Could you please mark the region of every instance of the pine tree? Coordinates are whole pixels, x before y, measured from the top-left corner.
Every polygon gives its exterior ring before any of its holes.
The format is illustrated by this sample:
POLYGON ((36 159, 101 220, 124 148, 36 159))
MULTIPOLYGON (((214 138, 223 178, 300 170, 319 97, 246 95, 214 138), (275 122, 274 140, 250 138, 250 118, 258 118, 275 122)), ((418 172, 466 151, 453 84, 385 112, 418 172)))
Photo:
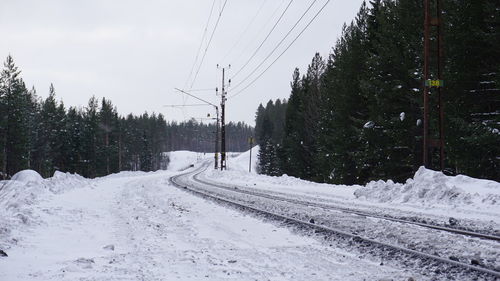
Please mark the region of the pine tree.
POLYGON ((110 101, 103 98, 101 102, 101 106, 97 116, 98 120, 97 143, 96 151, 97 157, 96 169, 99 175, 106 175, 114 172, 118 172, 118 139, 117 135, 118 123, 118 114, 110 101))
POLYGON ((142 137, 141 142, 142 140, 142 145, 140 151, 140 156, 139 154, 140 160, 140 170, 143 171, 150 171, 152 170, 152 166, 153 158, 152 151, 150 143, 151 141, 148 137, 146 133, 146 131, 143 131, 142 137))
POLYGON ((288 106, 286 112, 283 145, 280 155, 280 162, 284 173, 293 176, 300 177, 304 177, 305 161, 304 157, 303 140, 305 124, 303 94, 299 70, 295 68, 291 84, 291 95, 288 101, 288 106))
POLYGON ((84 140, 82 145, 84 153, 83 157, 84 171, 84 175, 88 177, 94 177, 98 175, 97 166, 97 148, 98 142, 97 138, 98 130, 98 102, 96 98, 92 97, 89 101, 87 106, 84 112, 84 117, 83 138, 84 140))
POLYGON ((13 58, 9 55, 4 64, 4 69, 1 74, 0 79, 0 85, 3 108, 1 122, 2 127, 1 131, 3 153, 2 168, 3 173, 10 176, 21 170, 29 168, 29 122, 27 109, 29 105, 30 96, 23 81, 19 76, 20 72, 14 63, 13 58))
POLYGON ((66 141, 68 152, 68 157, 67 161, 68 161, 67 171, 74 173, 82 174, 84 171, 84 161, 83 157, 84 153, 83 148, 83 136, 84 126, 82 112, 73 107, 68 108, 67 117, 66 128, 67 136, 66 141))
POLYGON ((447 166, 453 168, 454 173, 463 173, 476 177, 485 177, 500 180, 500 151, 497 145, 500 141, 500 136, 498 132, 500 128, 500 41, 498 27, 500 19, 500 2, 491 0, 485 1, 473 1, 465 3, 461 1, 449 1, 446 6, 447 11, 445 21, 445 51, 446 55, 445 84, 445 113, 447 117, 445 130, 447 142, 446 146, 447 166))

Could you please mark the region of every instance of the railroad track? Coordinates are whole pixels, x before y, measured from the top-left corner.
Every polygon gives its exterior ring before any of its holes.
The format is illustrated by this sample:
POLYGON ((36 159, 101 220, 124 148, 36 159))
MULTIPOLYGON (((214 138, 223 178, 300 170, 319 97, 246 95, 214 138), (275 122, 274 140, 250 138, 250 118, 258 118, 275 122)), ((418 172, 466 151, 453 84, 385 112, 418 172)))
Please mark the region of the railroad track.
POLYGON ((430 224, 382 215, 373 214, 357 210, 336 206, 314 202, 301 200, 274 195, 272 195, 261 192, 250 190, 244 187, 229 186, 224 184, 204 180, 199 178, 199 174, 204 171, 200 171, 193 176, 195 180, 201 183, 230 191, 264 198, 306 206, 316 207, 327 210, 333 210, 356 215, 373 218, 407 224, 416 225, 427 228, 474 237, 482 239, 496 241, 500 242, 500 236, 498 236, 481 233, 460 229, 430 224))
POLYGON ((237 208, 249 211, 266 217, 302 228, 312 229, 316 232, 328 234, 355 242, 359 246, 376 248, 393 256, 395 252, 404 254, 408 259, 420 259, 422 263, 429 265, 443 264, 447 265, 447 269, 443 271, 466 274, 475 273, 487 280, 496 280, 500 279, 500 271, 498 271, 430 254, 396 245, 378 241, 370 238, 364 237, 335 228, 321 225, 265 210, 240 202, 230 199, 224 197, 197 187, 193 184, 186 183, 179 180, 180 178, 192 176, 193 180, 199 183, 210 186, 244 194, 249 195, 296 204, 339 210, 344 212, 402 223, 416 225, 449 232, 457 234, 470 236, 490 240, 499 241, 499 237, 432 225, 369 214, 352 210, 341 208, 336 208, 332 206, 316 203, 302 201, 294 199, 281 197, 243 189, 231 187, 199 179, 199 174, 205 170, 195 170, 190 172, 178 175, 170 178, 170 182, 177 187, 195 194, 199 196, 227 204, 237 208))

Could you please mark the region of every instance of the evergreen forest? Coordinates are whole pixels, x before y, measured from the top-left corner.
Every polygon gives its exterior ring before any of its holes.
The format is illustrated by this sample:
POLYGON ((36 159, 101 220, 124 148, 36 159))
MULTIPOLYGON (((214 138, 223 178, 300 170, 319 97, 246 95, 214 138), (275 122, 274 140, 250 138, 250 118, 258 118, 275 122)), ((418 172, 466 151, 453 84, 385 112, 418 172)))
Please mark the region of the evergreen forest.
MULTIPOLYGON (((295 69, 292 76, 290 97, 286 103, 279 100, 258 108, 256 118, 256 136, 261 148, 259 159, 260 172, 269 175, 286 174, 308 180, 341 184, 362 184, 372 180, 391 179, 401 182, 411 177, 422 164, 423 152, 423 39, 424 29, 423 0, 375 0, 363 4, 354 20, 343 27, 343 33, 326 59, 316 53, 304 74, 295 69)), ((448 0, 444 2, 444 89, 445 172, 449 174, 461 174, 500 181, 500 1, 494 0, 470 1, 448 0)))
MULTIPOLYGON (((136 171, 150 171, 167 168, 168 156, 164 152, 175 150, 188 150, 200 152, 214 152, 215 126, 192 120, 181 122, 167 122, 162 114, 149 114, 120 116, 111 101, 105 98, 99 99, 92 96, 85 107, 66 107, 63 102, 57 100, 54 85, 50 86, 48 98, 43 99, 38 96, 34 88, 28 89, 20 75, 21 72, 15 64, 13 58, 9 55, 6 60, 0 78, 0 179, 9 178, 20 170, 29 169, 35 170, 44 177, 51 177, 55 171, 77 173, 86 177, 98 177, 125 170, 136 171)), ((248 149, 248 137, 253 134, 253 128, 242 122, 226 124, 228 137, 227 144, 228 151, 243 151, 248 149)))

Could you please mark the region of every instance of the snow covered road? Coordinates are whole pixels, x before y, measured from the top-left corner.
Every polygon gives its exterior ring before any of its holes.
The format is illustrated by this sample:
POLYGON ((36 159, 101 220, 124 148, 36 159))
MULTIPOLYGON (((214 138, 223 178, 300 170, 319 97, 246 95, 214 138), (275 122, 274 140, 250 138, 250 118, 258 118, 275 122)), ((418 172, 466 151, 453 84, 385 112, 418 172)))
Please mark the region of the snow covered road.
POLYGON ((62 192, 34 194, 31 206, 20 211, 28 218, 26 223, 10 221, 0 226, 10 228, 0 240, 0 244, 9 256, 0 259, 0 280, 332 280, 376 280, 385 279, 406 280, 410 277, 420 279, 419 276, 372 261, 360 258, 337 248, 330 247, 312 238, 292 233, 287 229, 204 200, 172 187, 168 180, 175 172, 158 172, 154 173, 123 173, 99 179, 74 183, 72 187, 53 185, 62 192))

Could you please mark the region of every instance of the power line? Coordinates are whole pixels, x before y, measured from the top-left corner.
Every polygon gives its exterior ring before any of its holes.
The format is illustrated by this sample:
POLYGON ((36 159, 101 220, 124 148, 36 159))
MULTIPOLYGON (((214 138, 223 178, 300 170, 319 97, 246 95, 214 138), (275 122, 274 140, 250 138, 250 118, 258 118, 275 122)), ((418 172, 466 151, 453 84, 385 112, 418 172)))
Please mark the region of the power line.
POLYGON ((318 0, 313 0, 306 10, 305 11, 292 27, 282 39, 274 48, 264 59, 257 67, 236 85, 232 88, 232 91, 236 89, 252 76, 271 56, 285 40, 297 26, 302 20, 312 7, 317 1, 318 0))
POLYGON ((241 41, 244 36, 248 31, 251 26, 262 10, 267 0, 264 0, 254 15, 251 20, 245 28, 243 32, 241 32, 239 37, 234 44, 229 50, 225 56, 219 61, 224 62, 227 57, 231 54, 236 47, 241 41))
POLYGON ((213 88, 208 88, 192 89, 188 90, 188 92, 202 92, 215 91, 216 88, 215 87, 213 88))
POLYGON ((252 85, 270 69, 279 59, 296 41, 311 24, 324 9, 331 0, 327 0, 323 6, 321 8, 308 23, 294 39, 276 59, 262 72, 246 86, 242 89, 233 95, 228 98, 233 98, 239 95, 240 94, 252 85))
POLYGON ((212 106, 216 107, 218 106, 210 102, 198 97, 183 90, 176 88, 173 89, 178 90, 176 91, 180 92, 196 99, 212 106))
POLYGON ((294 0, 290 0, 288 4, 272 28, 258 47, 246 62, 235 74, 231 79, 231 80, 235 78, 248 64, 255 56, 263 45, 267 40, 283 17, 286 12, 289 8, 291 4, 292 4, 294 0))
POLYGON ((188 77, 185 83, 185 87, 186 87, 193 73, 194 68, 198 60, 200 52, 208 30, 208 26, 213 13, 214 8, 216 0, 213 0, 209 16, 205 25, 204 31, 198 49, 196 53, 196 56, 192 66, 188 77))
POLYGON ((190 88, 192 88, 196 80, 200 70, 205 58, 206 54, 211 43, 216 30, 220 21, 222 14, 227 3, 227 0, 225 0, 223 5, 220 11, 216 22, 213 30, 211 34, 210 38, 206 47, 200 63, 197 70, 194 78, 190 86, 190 88))
POLYGON ((282 5, 287 0, 281 0, 281 3, 278 4, 271 14, 271 15, 265 22, 255 35, 250 41, 251 43, 247 44, 242 50, 235 61, 240 61, 240 57, 241 59, 247 51, 252 45, 253 42, 256 42, 259 36, 273 19, 275 18, 275 16, 278 12, 282 6, 282 5))

